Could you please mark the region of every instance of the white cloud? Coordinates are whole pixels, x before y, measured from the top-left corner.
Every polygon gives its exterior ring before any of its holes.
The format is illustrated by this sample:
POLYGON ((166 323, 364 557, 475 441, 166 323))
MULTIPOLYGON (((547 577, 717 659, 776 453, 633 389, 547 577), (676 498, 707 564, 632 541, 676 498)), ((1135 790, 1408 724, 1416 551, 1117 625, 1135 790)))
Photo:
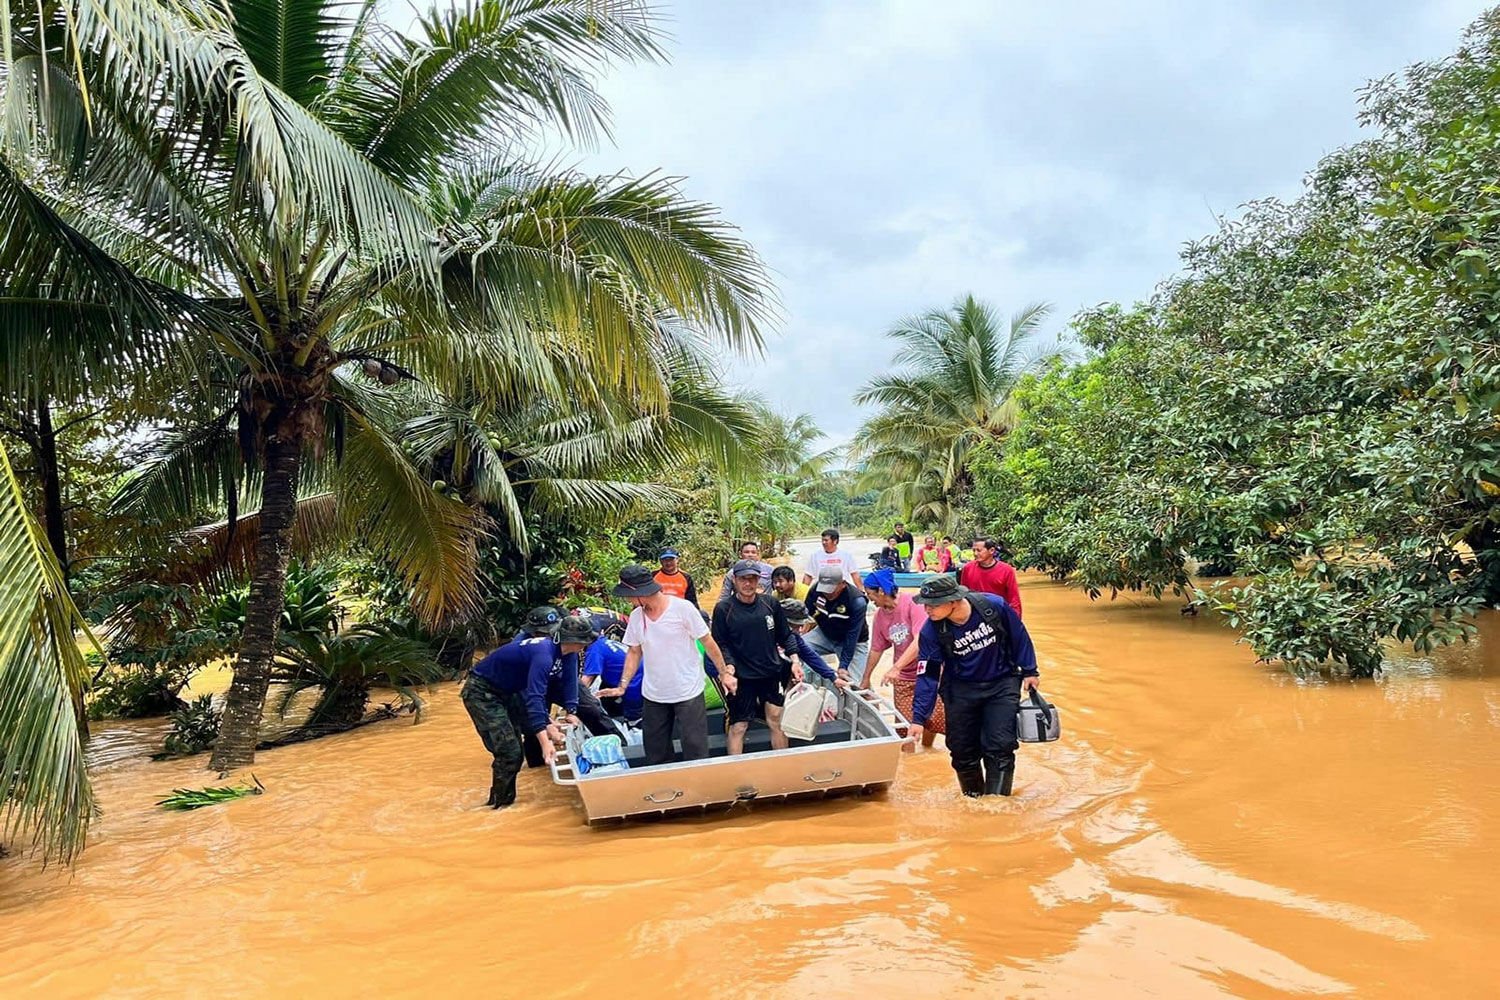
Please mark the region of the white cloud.
POLYGON ((851 435, 860 418, 849 397, 860 382, 886 367, 890 351, 879 334, 904 314, 941 306, 970 291, 1007 312, 1037 298, 1055 303, 1058 329, 1075 310, 1108 299, 1139 299, 1175 269, 1179 246, 1212 230, 1214 217, 1254 197, 1294 195, 1318 156, 1357 137, 1355 92, 1365 80, 1456 49, 1462 27, 1484 9, 1481 0, 1327 0, 1321 3, 1070 2, 682 0, 672 8, 673 64, 620 68, 602 86, 615 110, 617 145, 585 156, 587 169, 683 174, 688 195, 713 202, 754 242, 776 274, 786 318, 762 362, 733 368, 745 382, 788 411, 809 411, 836 439, 851 435))

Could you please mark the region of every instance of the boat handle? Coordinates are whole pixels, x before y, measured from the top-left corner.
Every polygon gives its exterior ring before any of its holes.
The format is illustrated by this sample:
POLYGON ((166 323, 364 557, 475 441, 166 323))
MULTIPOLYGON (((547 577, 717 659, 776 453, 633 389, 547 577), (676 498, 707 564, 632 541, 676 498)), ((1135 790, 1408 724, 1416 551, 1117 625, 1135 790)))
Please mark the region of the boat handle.
POLYGON ((572 763, 571 759, 567 756, 566 751, 557 751, 550 765, 550 769, 555 783, 561 785, 576 785, 578 781, 578 774, 572 763))
POLYGON ((821 773, 821 777, 818 773, 810 773, 804 776, 804 781, 820 784, 830 783, 843 775, 842 770, 832 769, 821 773))
POLYGON ((681 790, 662 790, 646 794, 643 799, 654 804, 665 804, 683 796, 684 792, 681 790), (666 795, 670 792, 667 798, 658 798, 659 795, 666 795))

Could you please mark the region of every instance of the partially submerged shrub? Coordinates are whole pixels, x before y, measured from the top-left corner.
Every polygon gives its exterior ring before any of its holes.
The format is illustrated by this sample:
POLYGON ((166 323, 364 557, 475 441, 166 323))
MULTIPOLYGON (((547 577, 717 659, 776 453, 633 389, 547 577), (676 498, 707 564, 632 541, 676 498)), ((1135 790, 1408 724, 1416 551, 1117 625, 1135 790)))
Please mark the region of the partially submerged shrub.
POLYGON ((164 750, 170 755, 190 755, 203 752, 211 748, 218 735, 221 717, 214 709, 211 695, 202 695, 189 704, 173 712, 171 717, 172 728, 164 740, 164 750))

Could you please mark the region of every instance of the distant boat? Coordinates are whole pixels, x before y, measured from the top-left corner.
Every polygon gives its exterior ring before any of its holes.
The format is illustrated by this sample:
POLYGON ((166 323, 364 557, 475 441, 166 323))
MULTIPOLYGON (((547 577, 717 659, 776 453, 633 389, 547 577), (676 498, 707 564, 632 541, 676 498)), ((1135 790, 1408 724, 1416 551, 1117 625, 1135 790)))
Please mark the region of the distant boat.
POLYGON ((896 779, 907 723, 893 705, 871 689, 840 692, 837 717, 820 724, 814 741, 792 740, 789 749, 771 750, 769 729, 754 723, 746 736, 744 755, 727 756, 723 709, 709 711, 709 758, 645 767, 643 747, 627 747, 628 770, 581 773, 576 763, 588 732, 570 726, 565 728, 565 747, 553 758, 552 773, 555 783, 576 788, 587 823, 686 812, 700 812, 741 802, 809 798, 886 789, 896 779))

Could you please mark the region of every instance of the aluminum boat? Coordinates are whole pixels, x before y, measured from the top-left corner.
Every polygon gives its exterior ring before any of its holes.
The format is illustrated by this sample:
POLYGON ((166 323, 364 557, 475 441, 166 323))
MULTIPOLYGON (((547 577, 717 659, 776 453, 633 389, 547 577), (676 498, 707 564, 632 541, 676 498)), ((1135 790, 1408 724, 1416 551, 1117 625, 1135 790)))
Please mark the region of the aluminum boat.
POLYGON ((763 723, 752 725, 746 736, 744 755, 727 756, 723 709, 709 711, 709 758, 647 767, 641 746, 626 748, 627 769, 584 773, 578 763, 587 731, 571 726, 564 727, 565 745, 555 756, 550 768, 555 783, 576 788, 587 823, 707 810, 748 801, 781 800, 883 790, 895 780, 908 723, 889 702, 874 691, 863 689, 840 692, 837 714, 834 720, 820 723, 814 740, 792 740, 789 749, 770 750, 770 733, 763 723))

